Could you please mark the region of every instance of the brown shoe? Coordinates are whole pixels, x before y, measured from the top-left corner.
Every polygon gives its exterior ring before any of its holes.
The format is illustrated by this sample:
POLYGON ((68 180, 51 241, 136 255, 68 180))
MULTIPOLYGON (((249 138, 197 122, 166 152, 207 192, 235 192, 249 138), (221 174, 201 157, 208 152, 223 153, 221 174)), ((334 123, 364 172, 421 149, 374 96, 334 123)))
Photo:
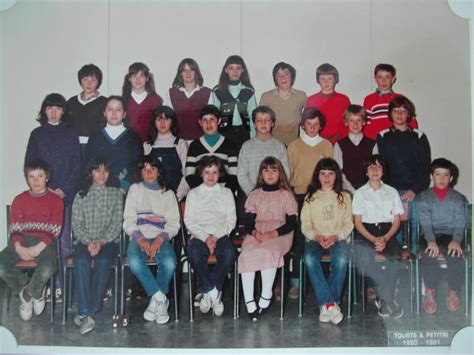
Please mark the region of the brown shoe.
POLYGON ((460 300, 458 295, 456 291, 451 289, 448 290, 448 295, 446 300, 447 304, 448 310, 452 312, 456 312, 459 308, 460 304, 460 300))
POLYGON ((299 295, 299 288, 296 286, 292 286, 289 291, 288 296, 290 299, 298 299, 299 295))
POLYGON ((374 300, 378 297, 377 296, 376 292, 374 288, 369 287, 368 289, 367 287, 367 299, 370 300, 374 300))
POLYGON ((436 292, 435 289, 427 288, 425 288, 425 294, 423 297, 423 307, 426 313, 431 314, 435 313, 437 309, 437 303, 435 297, 436 292))

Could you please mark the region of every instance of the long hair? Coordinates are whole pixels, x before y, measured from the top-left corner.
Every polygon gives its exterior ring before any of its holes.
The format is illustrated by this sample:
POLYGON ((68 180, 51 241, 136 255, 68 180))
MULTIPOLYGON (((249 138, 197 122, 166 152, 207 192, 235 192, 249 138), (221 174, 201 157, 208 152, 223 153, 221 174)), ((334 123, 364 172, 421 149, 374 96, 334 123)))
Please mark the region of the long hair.
POLYGON ((163 192, 169 189, 165 181, 165 179, 163 167, 161 163, 153 154, 149 154, 149 155, 143 157, 139 163, 137 167, 137 177, 138 181, 143 182, 143 179, 141 171, 147 165, 151 166, 152 167, 157 168, 158 172, 158 177, 157 181, 161 188, 163 192))
POLYGON ((246 65, 244 61, 240 56, 236 55, 231 55, 233 56, 228 57, 222 69, 219 79, 218 86, 219 90, 228 91, 228 87, 230 82, 229 77, 225 70, 228 65, 235 64, 239 65, 243 68, 243 72, 240 78, 241 83, 247 87, 254 89, 251 83, 249 74, 246 65))
POLYGON ((324 170, 329 170, 335 172, 336 178, 333 186, 333 190, 337 195, 337 199, 339 206, 345 205, 344 196, 342 195, 343 187, 342 173, 338 164, 334 159, 330 158, 322 158, 316 166, 311 179, 310 185, 308 185, 307 193, 305 199, 306 202, 312 202, 314 199, 313 194, 323 188, 319 179, 320 172, 324 170))
POLYGON ((106 187, 117 186, 113 182, 114 178, 113 177, 113 172, 111 171, 110 162, 106 157, 102 156, 94 156, 88 163, 86 168, 86 172, 83 177, 81 183, 78 193, 83 199, 87 195, 93 183, 92 175, 92 171, 99 168, 103 166, 109 172, 109 176, 106 182, 106 187))
POLYGON ((150 137, 150 144, 154 145, 153 144, 156 139, 158 135, 158 131, 156 127, 156 118, 165 118, 171 120, 171 124, 170 129, 172 134, 176 137, 178 128, 176 114, 172 108, 168 106, 160 106, 154 110, 152 114, 153 118, 151 122, 150 137))
POLYGON ((260 165, 256 185, 254 189, 257 189, 263 186, 264 182, 263 175, 263 170, 276 168, 279 173, 279 178, 278 182, 280 189, 288 191, 292 191, 291 187, 286 176, 286 174, 280 160, 272 156, 268 156, 263 159, 260 165))
POLYGON ((173 81, 172 86, 177 88, 184 87, 184 83, 181 75, 185 65, 187 64, 195 73, 195 80, 197 85, 202 86, 204 81, 199 66, 195 60, 191 58, 185 58, 179 63, 176 75, 173 81))
POLYGON ((157 95, 155 87, 154 78, 153 74, 149 70, 148 66, 143 63, 139 62, 134 62, 136 63, 131 64, 128 69, 128 73, 125 75, 122 90, 122 96, 127 99, 131 94, 132 90, 132 86, 130 80, 131 76, 140 72, 140 71, 144 74, 147 79, 145 86, 145 90, 149 93, 147 94, 157 95))

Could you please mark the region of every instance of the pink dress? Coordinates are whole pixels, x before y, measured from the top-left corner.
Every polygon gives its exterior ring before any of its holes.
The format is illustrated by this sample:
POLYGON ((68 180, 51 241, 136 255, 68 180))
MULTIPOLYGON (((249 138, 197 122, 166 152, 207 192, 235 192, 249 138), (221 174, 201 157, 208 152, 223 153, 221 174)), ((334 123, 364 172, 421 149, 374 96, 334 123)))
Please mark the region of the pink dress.
MULTIPOLYGON (((246 212, 256 213, 256 230, 263 232, 274 230, 285 224, 286 220, 286 215, 297 215, 297 203, 292 193, 286 190, 270 191, 265 191, 260 188, 250 193, 245 205, 246 212)), ((293 237, 293 232, 259 243, 252 235, 247 235, 243 241, 241 253, 238 259, 238 269, 239 273, 252 272, 272 268, 277 268, 284 265, 284 256, 291 248, 293 237)))

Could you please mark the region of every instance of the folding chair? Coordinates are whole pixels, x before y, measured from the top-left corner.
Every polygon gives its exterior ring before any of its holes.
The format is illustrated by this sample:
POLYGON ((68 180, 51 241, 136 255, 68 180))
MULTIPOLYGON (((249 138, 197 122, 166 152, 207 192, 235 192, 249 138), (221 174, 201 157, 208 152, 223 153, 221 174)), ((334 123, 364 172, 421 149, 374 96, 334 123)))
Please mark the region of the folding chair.
MULTIPOLYGON (((55 290, 55 273, 51 277, 49 281, 49 286, 51 291, 50 316, 50 323, 53 324, 54 322, 54 306, 55 296, 54 298, 55 290)), ((36 269, 37 265, 36 261, 25 261, 21 260, 16 263, 16 267, 24 271, 33 271, 36 269)), ((59 256, 60 254, 60 244, 59 239, 56 242, 56 254, 58 262, 58 271, 61 275, 61 260, 59 256)), ((10 234, 9 228, 10 224, 10 212, 11 206, 7 204, 6 209, 6 214, 7 222, 6 226, 8 239, 10 234)), ((8 287, 6 287, 7 297, 7 311, 9 311, 10 305, 11 293, 11 289, 8 287)))

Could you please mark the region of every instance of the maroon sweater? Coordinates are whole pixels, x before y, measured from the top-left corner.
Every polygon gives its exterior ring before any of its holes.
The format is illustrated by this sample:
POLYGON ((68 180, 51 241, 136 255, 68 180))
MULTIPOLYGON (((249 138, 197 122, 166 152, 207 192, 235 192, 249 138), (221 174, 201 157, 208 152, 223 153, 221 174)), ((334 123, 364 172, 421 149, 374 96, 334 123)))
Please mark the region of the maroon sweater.
POLYGON ((208 104, 211 91, 211 89, 206 87, 202 87, 189 98, 187 98, 184 92, 175 87, 169 89, 170 100, 176 113, 178 130, 177 135, 186 140, 193 140, 197 139, 203 135, 203 131, 199 123, 199 117, 202 107, 208 104))
POLYGON ((10 212, 10 224, 9 226, 12 246, 17 242, 23 243, 23 237, 27 235, 38 238, 49 246, 59 235, 61 231, 63 219, 63 200, 52 192, 48 190, 44 195, 33 195, 30 191, 26 191, 16 196, 12 204, 10 212))
POLYGON ((161 106, 163 102, 162 98, 158 95, 148 94, 144 101, 140 105, 135 101, 132 96, 129 97, 128 102, 127 113, 128 119, 130 123, 130 127, 141 137, 142 143, 150 139, 150 135, 151 125, 153 121, 153 117, 152 113, 157 107, 161 106))
POLYGON ((342 170, 346 177, 355 189, 357 189, 365 183, 364 163, 372 154, 373 149, 376 142, 375 141, 364 136, 357 146, 353 144, 349 137, 346 137, 338 141, 338 143, 342 151, 343 163, 343 168, 342 170))

